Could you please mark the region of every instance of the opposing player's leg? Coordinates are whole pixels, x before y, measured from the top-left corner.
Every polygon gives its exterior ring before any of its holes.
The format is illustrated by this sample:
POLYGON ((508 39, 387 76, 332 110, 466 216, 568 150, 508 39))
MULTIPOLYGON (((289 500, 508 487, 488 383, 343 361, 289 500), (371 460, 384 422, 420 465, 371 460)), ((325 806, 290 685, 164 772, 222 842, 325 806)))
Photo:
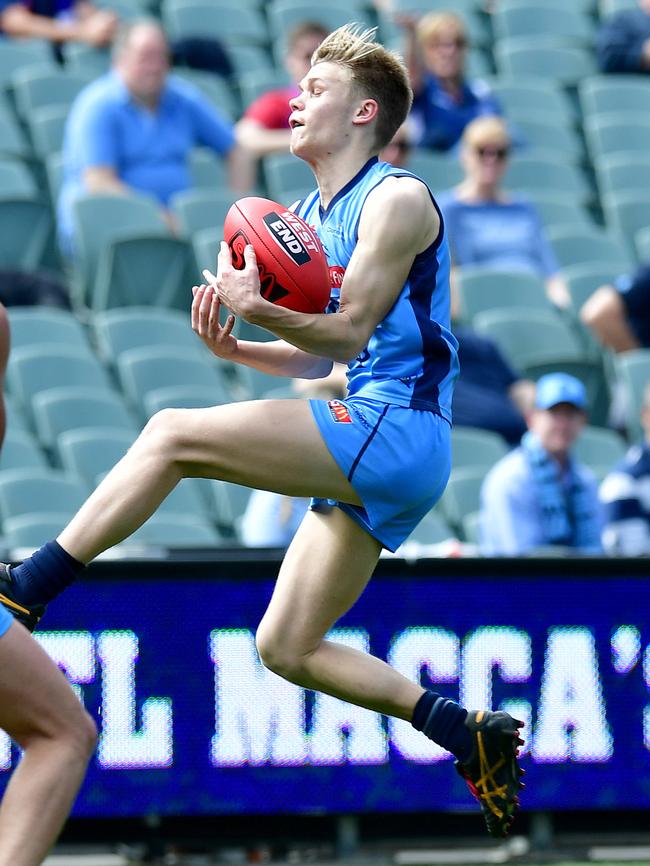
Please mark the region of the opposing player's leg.
POLYGON ((280 675, 306 688, 324 692, 360 706, 409 721, 431 739, 456 755, 457 767, 481 805, 490 835, 498 837, 506 836, 518 805, 521 772, 516 761, 520 724, 505 713, 484 711, 467 711, 454 702, 409 680, 380 659, 325 639, 330 628, 355 602, 365 587, 377 562, 380 546, 360 525, 337 507, 328 512, 307 514, 288 550, 271 601, 257 632, 258 651, 265 665, 280 675))
POLYGON ((24 749, 24 753, 7 786, 0 808, 0 866, 34 866, 41 863, 55 840, 69 812, 82 780, 95 744, 95 727, 62 674, 39 645, 20 624, 14 622, 0 640, 0 726, 24 749))

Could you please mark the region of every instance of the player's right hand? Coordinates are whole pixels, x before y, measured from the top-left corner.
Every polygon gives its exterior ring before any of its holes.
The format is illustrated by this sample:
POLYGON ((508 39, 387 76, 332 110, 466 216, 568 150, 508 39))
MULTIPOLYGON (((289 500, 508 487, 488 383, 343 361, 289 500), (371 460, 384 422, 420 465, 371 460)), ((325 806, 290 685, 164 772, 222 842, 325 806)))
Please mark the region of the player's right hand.
POLYGON ((231 334, 235 323, 235 315, 229 314, 224 325, 220 325, 219 316, 221 304, 215 286, 202 284, 192 287, 193 299, 191 310, 191 325, 193 330, 216 356, 222 358, 231 358, 237 350, 237 339, 231 334))

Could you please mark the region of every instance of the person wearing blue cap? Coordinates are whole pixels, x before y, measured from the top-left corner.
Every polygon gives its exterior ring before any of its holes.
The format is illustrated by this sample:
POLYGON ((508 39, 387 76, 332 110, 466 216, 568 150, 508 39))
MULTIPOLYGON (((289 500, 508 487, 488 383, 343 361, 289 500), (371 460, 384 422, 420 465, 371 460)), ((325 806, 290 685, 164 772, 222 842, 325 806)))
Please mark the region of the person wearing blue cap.
POLYGON ((596 553, 600 551, 601 518, 596 479, 589 469, 578 462, 571 454, 571 448, 581 432, 587 418, 587 398, 584 385, 576 378, 564 373, 550 373, 540 378, 537 384, 534 407, 526 419, 528 428, 519 446, 497 463, 486 476, 481 492, 480 533, 482 554, 494 556, 522 555, 545 548, 560 547, 583 553, 596 553))

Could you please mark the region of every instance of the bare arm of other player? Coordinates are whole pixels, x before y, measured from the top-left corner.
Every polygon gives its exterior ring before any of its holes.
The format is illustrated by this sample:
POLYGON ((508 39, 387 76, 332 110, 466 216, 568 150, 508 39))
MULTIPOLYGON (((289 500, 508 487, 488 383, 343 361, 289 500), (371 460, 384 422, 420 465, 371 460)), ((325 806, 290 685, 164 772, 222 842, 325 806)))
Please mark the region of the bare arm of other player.
MULTIPOLYGON (((388 178, 369 195, 360 218, 357 245, 348 265, 342 285, 339 312, 332 314, 305 314, 278 307, 266 301, 260 294, 257 268, 253 248, 247 248, 245 269, 238 271, 232 267, 228 246, 222 243, 216 279, 210 274, 211 286, 204 289, 201 304, 206 303, 204 318, 208 323, 212 317, 207 305, 216 305, 219 299, 237 316, 267 329, 303 353, 345 363, 350 361, 363 350, 376 327, 393 305, 406 279, 415 257, 435 240, 439 231, 439 219, 427 190, 421 182, 408 178, 388 178), (219 298, 214 300, 215 287, 219 298)), ((246 358, 248 347, 231 344, 230 359, 237 361, 246 358)), ((295 363, 304 363, 303 355, 294 355, 295 363)), ((197 296, 193 306, 193 322, 197 296)))

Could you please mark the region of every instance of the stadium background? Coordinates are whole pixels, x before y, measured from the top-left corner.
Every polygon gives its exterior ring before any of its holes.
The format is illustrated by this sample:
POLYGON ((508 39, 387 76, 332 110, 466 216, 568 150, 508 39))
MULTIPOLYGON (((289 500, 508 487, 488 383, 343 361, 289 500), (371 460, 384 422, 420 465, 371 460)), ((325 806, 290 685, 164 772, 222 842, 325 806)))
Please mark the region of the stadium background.
MULTIPOLYGON (((154 722, 175 708, 174 744, 195 742, 181 761, 157 742, 164 767, 110 767, 93 769, 61 844, 114 849, 119 842, 175 862, 173 850, 217 851, 224 862, 325 859, 338 855, 392 858, 396 850, 425 850, 423 862, 445 862, 443 853, 425 854, 434 845, 475 848, 465 861, 497 862, 526 852, 485 843, 481 823, 449 766, 403 759, 390 741, 387 759, 354 763, 350 730, 340 757, 323 759, 324 767, 271 768, 265 755, 257 767, 223 770, 234 786, 222 791, 209 758, 210 731, 215 735, 215 682, 207 642, 214 630, 248 634, 255 626, 278 556, 238 549, 237 527, 248 493, 235 485, 186 480, 116 559, 93 566, 90 579, 53 608, 43 640, 72 664, 85 702, 104 714, 101 649, 115 639, 138 669, 137 684, 117 701, 116 734, 146 753, 143 707, 149 696, 173 695, 148 704, 154 722), (179 618, 188 645, 171 654, 164 634, 177 632, 179 618), (203 642, 200 659, 190 651, 190 636, 203 642), (196 581, 209 585, 206 604, 196 581), (200 746, 192 731, 203 722, 200 746), (204 666, 200 685, 194 665, 204 666)), ((56 534, 102 474, 122 455, 150 414, 167 405, 193 406, 287 391, 286 383, 218 362, 203 350, 187 325, 187 288, 214 259, 222 220, 232 200, 220 160, 201 150, 192 155, 193 190, 179 195, 172 206, 182 230, 181 238, 164 237, 136 201, 118 201, 114 212, 88 209, 77 265, 63 264, 54 245, 54 203, 61 175, 60 145, 68 107, 79 89, 108 66, 106 52, 68 45, 62 67, 43 43, 0 40, 0 267, 55 274, 69 290, 73 311, 31 307, 11 307, 12 350, 7 379, 8 433, 0 459, 0 515, 3 547, 14 557, 56 534)), ((650 83, 644 78, 598 76, 592 44, 599 20, 634 0, 500 0, 490 16, 479 0, 396 0, 404 10, 452 9, 465 19, 470 37, 469 74, 485 76, 530 146, 513 158, 507 184, 536 201, 573 296, 572 309, 560 314, 548 304, 541 280, 466 270, 460 281, 463 319, 496 340, 517 369, 534 378, 553 368, 573 371, 588 384, 592 423, 577 448, 600 478, 638 433, 638 401, 650 367, 649 353, 640 350, 615 359, 602 351, 580 325, 576 311, 592 290, 649 257, 650 245, 650 83), (614 392, 626 395, 623 431, 605 427, 614 392)), ((495 701, 527 699, 539 724, 541 679, 551 634, 576 632, 593 651, 597 670, 584 668, 607 715, 605 751, 592 761, 589 755, 531 756, 537 780, 517 831, 542 856, 557 859, 569 849, 585 858, 603 843, 624 844, 630 857, 649 862, 650 855, 629 847, 647 844, 650 655, 647 651, 650 585, 639 561, 530 560, 504 564, 428 557, 473 554, 480 481, 504 449, 486 432, 454 432, 454 468, 448 492, 399 557, 382 562, 376 588, 343 626, 386 654, 396 633, 424 627, 458 644, 445 677, 457 688, 469 635, 510 628, 509 639, 531 644, 510 685, 501 660, 478 654, 493 672, 495 701), (490 602, 496 592, 517 587, 508 619, 493 621, 490 602)), ((353 19, 378 26, 380 39, 399 48, 399 35, 387 16, 359 0, 330 0, 319 7, 293 0, 242 0, 238 4, 203 0, 101 0, 125 19, 149 13, 160 17, 170 35, 213 35, 225 45, 236 72, 230 80, 177 67, 234 121, 260 91, 285 80, 281 65, 283 33, 299 19, 320 20, 332 28, 353 19)), ((287 154, 264 158, 256 191, 287 204, 312 186, 310 170, 287 154)), ((462 170, 454 156, 415 152, 408 165, 440 192, 460 180, 462 170)), ((0 779, 16 758, 0 743, 0 779)), ((264 334, 241 325, 241 334, 263 340, 264 334)), ((569 754, 577 740, 567 733, 569 754)))

